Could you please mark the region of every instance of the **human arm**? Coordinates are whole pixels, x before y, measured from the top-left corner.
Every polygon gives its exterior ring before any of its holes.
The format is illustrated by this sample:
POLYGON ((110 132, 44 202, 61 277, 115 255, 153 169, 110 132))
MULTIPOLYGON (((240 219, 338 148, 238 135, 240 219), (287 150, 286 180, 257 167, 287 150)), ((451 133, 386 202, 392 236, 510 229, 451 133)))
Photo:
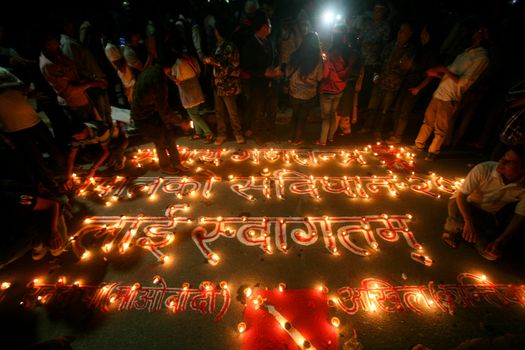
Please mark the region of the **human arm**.
POLYGON ((411 94, 415 96, 416 95, 430 83, 433 79, 432 77, 428 76, 417 86, 412 88, 409 88, 409 90, 411 93, 411 94))
POLYGON ((464 193, 459 192, 456 198, 456 202, 458 206, 460 212, 463 218, 464 224, 463 233, 462 231, 462 236, 466 241, 470 243, 474 243, 477 241, 478 235, 476 231, 472 214, 470 207, 467 200, 468 195, 464 193))
POLYGON ((73 180, 73 172, 74 164, 76 157, 78 153, 78 148, 76 147, 71 147, 71 148, 68 154, 67 161, 67 180, 64 185, 65 189, 69 190, 70 189, 71 189, 74 183, 73 180))
POLYGON ((446 67, 442 66, 438 66, 428 69, 426 72, 427 77, 436 78, 441 78, 446 76, 456 83, 458 83, 460 78, 459 75, 455 74, 446 67))
POLYGON ((108 143, 101 143, 100 145, 103 151, 102 155, 99 158, 93 165, 90 169, 89 174, 88 172, 87 180, 88 180, 92 177, 94 177, 96 170, 106 161, 110 154, 109 145, 108 143))

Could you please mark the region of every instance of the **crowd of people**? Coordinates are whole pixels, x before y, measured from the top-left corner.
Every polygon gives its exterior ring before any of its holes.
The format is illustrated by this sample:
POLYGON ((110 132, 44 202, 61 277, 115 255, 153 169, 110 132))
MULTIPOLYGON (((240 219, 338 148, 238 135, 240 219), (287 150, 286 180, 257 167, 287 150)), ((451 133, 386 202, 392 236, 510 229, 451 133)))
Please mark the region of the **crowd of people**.
MULTIPOLYGON (((442 146, 470 142, 472 147, 483 148, 500 141, 511 147, 524 143, 522 108, 524 99, 514 96, 511 107, 507 99, 524 78, 518 42, 513 41, 523 18, 521 3, 513 4, 503 1, 472 2, 465 8, 455 8, 452 2, 443 8, 430 4, 413 9, 395 7, 396 2, 361 1, 323 27, 317 14, 323 3, 315 0, 279 1, 264 0, 226 1, 214 0, 150 4, 139 1, 99 4, 97 11, 69 11, 65 8, 52 9, 23 28, 12 22, 0 25, 0 122, 2 129, 2 151, 22 165, 2 175, 2 193, 20 215, 31 215, 35 211, 47 211, 51 218, 50 230, 33 241, 33 258, 41 259, 49 249, 54 256, 61 253, 66 242, 63 214, 73 185, 72 176, 79 151, 97 144, 102 150, 86 176, 91 178, 102 165, 119 172, 126 166, 127 125, 112 118, 112 106, 129 109, 133 126, 143 138, 155 144, 161 173, 175 175, 190 171, 180 160, 175 140, 181 131, 193 139, 220 146, 232 135, 238 145, 251 138, 260 146, 275 138, 277 112, 291 109, 288 141, 293 147, 308 143, 321 147, 333 144, 339 136, 351 137, 352 130, 389 145, 412 144, 415 152, 423 152, 431 139, 425 159, 431 162, 440 156, 442 146), (314 140, 307 140, 305 130, 308 119, 316 113, 322 123, 314 140), (422 123, 416 138, 410 139, 406 131, 412 123, 422 123), (42 121, 39 112, 44 112, 50 123, 42 121), (215 111, 214 123, 210 123, 209 111, 215 111), (418 106, 425 113, 417 117, 418 106)), ((446 240, 455 244, 449 233, 446 240)))

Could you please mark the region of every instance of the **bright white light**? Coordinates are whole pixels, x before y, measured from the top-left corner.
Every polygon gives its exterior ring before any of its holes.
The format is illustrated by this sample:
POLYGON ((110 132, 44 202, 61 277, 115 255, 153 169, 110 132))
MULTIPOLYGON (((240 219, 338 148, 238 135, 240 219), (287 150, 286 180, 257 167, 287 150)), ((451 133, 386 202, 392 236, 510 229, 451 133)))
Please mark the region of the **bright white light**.
POLYGON ((323 13, 322 18, 324 23, 327 24, 332 24, 335 18, 335 14, 331 10, 327 10, 323 13))

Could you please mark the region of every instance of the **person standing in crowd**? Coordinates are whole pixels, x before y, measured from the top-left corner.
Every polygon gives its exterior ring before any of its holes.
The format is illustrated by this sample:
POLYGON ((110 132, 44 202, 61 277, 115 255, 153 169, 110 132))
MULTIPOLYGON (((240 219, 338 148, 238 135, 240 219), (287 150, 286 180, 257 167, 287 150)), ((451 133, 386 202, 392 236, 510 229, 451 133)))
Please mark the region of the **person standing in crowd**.
POLYGON ((171 66, 164 68, 159 64, 156 64, 144 70, 139 76, 135 85, 134 94, 131 106, 131 116, 134 121, 137 128, 144 137, 154 142, 157 154, 159 160, 160 172, 169 175, 174 175, 184 172, 189 172, 188 168, 182 165, 176 143, 176 133, 175 126, 178 125, 183 131, 187 132, 190 127, 189 122, 184 121, 171 110, 168 103, 168 84, 167 75, 171 74, 171 66))
POLYGON ((388 41, 390 36, 390 29, 389 24, 386 18, 387 12, 386 4, 382 2, 376 2, 372 13, 367 13, 358 17, 353 25, 353 30, 356 34, 360 43, 362 53, 364 62, 364 74, 362 90, 359 95, 359 105, 367 107, 370 97, 373 85, 373 77, 378 74, 381 68, 381 54, 385 45, 388 41))
POLYGON ((218 20, 215 25, 215 36, 217 40, 217 47, 212 57, 208 57, 204 58, 204 63, 213 65, 213 71, 214 99, 217 122, 217 138, 214 144, 220 146, 226 139, 226 118, 228 114, 232 129, 238 144, 245 144, 245 139, 242 130, 237 103, 237 96, 241 93, 240 78, 240 59, 239 52, 235 45, 230 41, 226 39, 230 34, 230 30, 228 24, 225 20, 218 20))
POLYGON ((321 117, 322 121, 320 138, 314 142, 315 145, 326 146, 327 142, 334 142, 327 137, 334 134, 337 128, 336 119, 336 112, 342 95, 347 83, 347 80, 352 68, 344 58, 344 53, 345 49, 343 45, 337 44, 331 47, 328 52, 326 61, 324 62, 323 73, 323 79, 320 86, 320 99, 321 117))
POLYGON ((373 130, 375 141, 381 141, 387 117, 387 113, 394 102, 405 76, 411 65, 415 54, 415 48, 410 41, 413 34, 413 29, 411 23, 405 22, 400 25, 396 40, 389 43, 383 51, 381 57, 382 67, 381 71, 374 79, 374 85, 367 109, 364 128, 360 130, 360 134, 373 130))
POLYGON ((433 95, 432 99, 426 109, 423 123, 415 141, 415 150, 419 152, 424 150, 426 142, 434 131, 434 137, 431 144, 428 149, 428 154, 424 160, 433 161, 437 157, 440 151, 448 130, 449 123, 463 95, 478 78, 488 65, 489 61, 487 51, 484 47, 484 37, 485 27, 479 26, 474 32, 472 36, 472 45, 462 53, 447 67, 440 66, 427 70, 427 75, 431 77, 440 78, 440 83, 433 95))
POLYGON ((44 34, 42 51, 39 60, 39 64, 41 73, 57 94, 58 103, 63 107, 66 114, 69 118, 69 125, 74 120, 88 121, 98 119, 93 107, 86 93, 86 90, 94 87, 104 89, 107 87, 107 81, 103 80, 97 80, 83 81, 78 72, 75 63, 62 53, 60 49, 60 34, 54 30, 50 30, 44 34))
POLYGON ((0 67, 0 123, 1 128, 15 147, 19 155, 25 159, 40 183, 55 195, 59 195, 60 189, 55 177, 64 177, 65 173, 65 160, 47 126, 40 118, 28 99, 26 94, 28 89, 21 80, 4 68, 0 67), (46 163, 42 153, 44 151, 48 152, 52 161, 54 162, 54 169, 50 169, 46 163))
POLYGON ((253 124, 257 145, 263 145, 274 131, 275 115, 271 115, 267 118, 265 112, 265 101, 272 98, 274 91, 271 86, 275 83, 272 79, 281 77, 282 73, 279 67, 276 52, 269 38, 271 31, 271 25, 270 20, 264 12, 257 10, 253 16, 252 27, 254 31, 254 35, 247 40, 241 51, 241 66, 243 70, 249 77, 249 95, 248 108, 244 116, 246 120, 245 124, 248 131, 253 124))
POLYGON ((127 101, 131 105, 132 98, 133 94, 133 89, 136 82, 135 76, 133 72, 124 58, 121 51, 114 43, 108 42, 105 47, 104 51, 106 56, 108 60, 116 71, 118 76, 121 81, 127 101))
POLYGON ((298 49, 292 53, 286 72, 286 76, 289 81, 289 91, 291 99, 292 114, 290 139, 287 141, 296 146, 300 145, 304 143, 303 133, 308 115, 313 106, 314 101, 317 94, 317 89, 319 81, 323 78, 323 63, 320 46, 320 42, 316 33, 311 32, 306 35, 298 49))
MULTIPOLYGON (((437 45, 435 43, 437 38, 434 30, 427 24, 422 29, 420 35, 420 46, 416 51, 415 56, 402 84, 398 95, 396 99, 393 116, 394 116, 394 123, 393 134, 385 141, 389 145, 396 145, 401 143, 402 137, 407 126, 409 117, 415 106, 417 101, 421 98, 421 91, 426 88, 433 79, 425 74, 427 69, 437 66, 439 62, 439 54, 437 45)), ((429 94, 425 94, 428 98, 430 98, 429 94)))
POLYGON ((208 144, 212 143, 214 139, 214 135, 204 119, 200 114, 199 107, 205 100, 201 85, 198 78, 201 72, 200 66, 196 57, 183 53, 179 49, 173 52, 176 59, 173 65, 168 61, 163 62, 163 69, 166 69, 167 75, 177 86, 181 102, 193 123, 195 132, 191 139, 197 140, 197 139, 205 138, 204 144, 208 144))
POLYGON ((364 67, 362 63, 362 57, 355 37, 355 33, 351 33, 345 25, 340 25, 335 27, 332 33, 332 41, 336 40, 340 41, 345 48, 345 60, 353 67, 348 77, 347 83, 337 109, 336 116, 336 128, 331 129, 328 137, 329 141, 334 139, 335 132, 339 129, 340 131, 339 135, 343 136, 351 134, 352 130, 352 124, 357 124, 358 112, 358 97, 362 87, 362 83, 364 75, 364 67))
MULTIPOLYGON (((107 87, 107 77, 100 67, 94 56, 90 50, 79 42, 77 36, 77 29, 73 20, 65 19, 61 36, 60 37, 60 46, 61 52, 75 63, 78 72, 81 80, 94 80, 105 81, 107 87)), ((85 90, 100 118, 110 127, 112 123, 111 112, 111 107, 106 89, 95 87, 85 90)))

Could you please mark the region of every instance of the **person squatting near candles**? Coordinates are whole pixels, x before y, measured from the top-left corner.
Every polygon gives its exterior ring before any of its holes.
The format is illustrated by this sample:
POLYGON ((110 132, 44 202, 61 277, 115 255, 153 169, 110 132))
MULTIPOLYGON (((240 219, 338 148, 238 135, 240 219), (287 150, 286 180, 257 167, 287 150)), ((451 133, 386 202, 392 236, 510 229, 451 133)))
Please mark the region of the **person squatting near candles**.
POLYGON ((508 248, 511 240, 515 241, 519 233, 524 233, 525 225, 525 145, 511 146, 498 162, 489 161, 478 164, 469 172, 461 188, 449 199, 448 214, 442 236, 443 241, 453 248, 457 247, 460 238, 469 243, 474 244, 479 253, 487 260, 495 260, 501 257, 508 248))
POLYGON ((71 145, 67 160, 68 178, 65 187, 69 190, 73 185, 73 173, 74 163, 81 146, 99 144, 103 152, 91 168, 86 178, 88 181, 94 176, 97 169, 108 160, 107 167, 118 171, 124 168, 126 160, 124 153, 128 145, 128 138, 123 125, 121 122, 115 121, 109 128, 105 123, 98 121, 86 122, 76 121, 72 127, 72 136, 71 145))

